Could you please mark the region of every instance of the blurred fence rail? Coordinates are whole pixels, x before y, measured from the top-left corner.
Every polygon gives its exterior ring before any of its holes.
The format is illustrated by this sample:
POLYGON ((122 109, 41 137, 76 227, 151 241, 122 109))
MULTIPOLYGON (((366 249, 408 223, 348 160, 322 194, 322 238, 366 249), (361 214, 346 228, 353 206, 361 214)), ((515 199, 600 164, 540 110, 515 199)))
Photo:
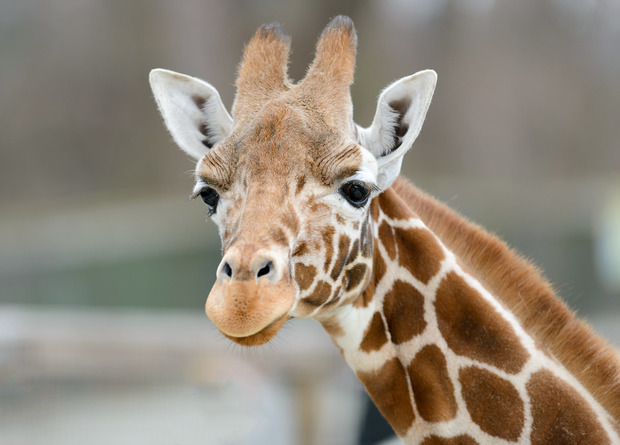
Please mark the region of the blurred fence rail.
POLYGON ((289 444, 354 443, 362 408, 360 387, 319 325, 310 320, 295 320, 271 345, 253 350, 235 348, 216 331, 204 315, 180 311, 154 311, 54 308, 3 306, 0 313, 0 444, 148 444, 248 443, 289 444))

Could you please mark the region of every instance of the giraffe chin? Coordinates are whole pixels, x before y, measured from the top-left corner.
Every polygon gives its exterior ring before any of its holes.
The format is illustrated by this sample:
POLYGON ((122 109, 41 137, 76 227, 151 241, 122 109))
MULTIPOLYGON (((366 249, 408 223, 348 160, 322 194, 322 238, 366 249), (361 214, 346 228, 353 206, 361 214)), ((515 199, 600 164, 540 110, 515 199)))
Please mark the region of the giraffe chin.
POLYGON ((220 331, 224 336, 236 343, 245 347, 258 346, 265 344, 273 338, 290 317, 288 315, 284 315, 272 322, 258 332, 249 336, 237 337, 232 336, 220 331))

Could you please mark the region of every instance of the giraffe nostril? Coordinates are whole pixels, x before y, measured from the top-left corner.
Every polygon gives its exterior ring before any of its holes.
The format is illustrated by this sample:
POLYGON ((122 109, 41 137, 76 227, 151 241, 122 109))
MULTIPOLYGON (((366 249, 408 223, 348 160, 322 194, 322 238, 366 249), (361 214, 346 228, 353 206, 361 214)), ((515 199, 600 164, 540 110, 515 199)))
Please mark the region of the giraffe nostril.
POLYGON ((222 270, 222 271, 228 278, 232 278, 232 269, 228 262, 227 262, 223 265, 222 270))
POLYGON ((270 261, 257 271, 257 278, 267 275, 271 272, 272 266, 272 262, 270 261))

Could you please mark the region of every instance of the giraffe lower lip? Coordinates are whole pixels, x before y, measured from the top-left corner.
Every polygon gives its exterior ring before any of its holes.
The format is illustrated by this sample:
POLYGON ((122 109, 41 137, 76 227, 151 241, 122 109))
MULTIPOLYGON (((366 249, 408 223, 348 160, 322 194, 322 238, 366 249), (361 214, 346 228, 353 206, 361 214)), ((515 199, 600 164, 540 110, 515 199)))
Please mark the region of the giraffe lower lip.
POLYGON ((222 334, 231 340, 243 346, 259 346, 268 342, 274 337, 284 324, 290 317, 286 314, 275 320, 259 331, 251 335, 239 337, 235 337, 222 332, 222 334))

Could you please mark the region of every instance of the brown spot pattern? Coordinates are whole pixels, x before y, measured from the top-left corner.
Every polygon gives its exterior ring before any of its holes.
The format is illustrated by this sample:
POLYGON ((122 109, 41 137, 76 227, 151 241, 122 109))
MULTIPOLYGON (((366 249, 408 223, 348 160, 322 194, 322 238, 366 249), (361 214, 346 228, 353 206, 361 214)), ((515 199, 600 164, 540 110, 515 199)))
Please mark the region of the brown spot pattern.
POLYGON ((293 210, 289 208, 288 212, 285 212, 282 218, 282 221, 285 226, 286 227, 291 230, 293 234, 297 234, 299 227, 299 219, 293 210))
MULTIPOLYGON (((321 309, 326 311, 330 308, 337 305, 337 304, 341 302, 340 298, 337 298, 332 296, 321 308, 321 309)), ((337 292, 335 294, 340 292, 339 288, 337 292)))
POLYGON ((374 287, 371 283, 362 293, 360 296, 353 301, 353 306, 357 308, 366 307, 367 307, 370 301, 371 301, 374 294, 374 287))
POLYGON ((374 199, 371 203, 370 208, 370 215, 375 223, 379 221, 380 211, 378 203, 378 199, 374 199))
POLYGON ((297 178, 296 187, 296 194, 299 194, 303 188, 306 182, 306 177, 303 175, 302 175, 297 178))
POLYGON ((366 276, 368 268, 365 264, 357 264, 350 269, 346 271, 346 292, 356 288, 360 285, 366 276))
POLYGON ((379 312, 375 312, 364 334, 360 347, 361 351, 367 352, 379 350, 388 341, 387 337, 386 328, 380 313, 379 312))
POLYGON ((382 256, 378 252, 374 255, 373 259, 374 281, 378 284, 383 278, 387 270, 387 266, 382 256))
POLYGON ((568 384, 554 376, 550 371, 543 370, 534 374, 526 386, 529 395, 531 399, 533 421, 531 439, 531 444, 607 444, 611 442, 609 438, 597 420, 596 415, 586 401, 568 384))
POLYGON ((312 265, 305 265, 302 263, 297 263, 295 266, 295 279, 299 287, 302 291, 310 288, 315 278, 317 273, 316 268, 312 265))
POLYGON ((433 234, 429 230, 421 228, 405 229, 395 228, 395 241, 399 248, 399 264, 403 267, 407 268, 412 275, 425 284, 439 272, 444 255, 443 250, 433 234))
POLYGON ((397 280, 390 291, 386 294, 383 306, 383 310, 391 337, 392 342, 398 345, 405 342, 422 333, 426 326, 424 318, 424 298, 420 292, 408 283, 403 281, 397 280))
POLYGON ((378 197, 396 201, 403 199, 460 259, 468 270, 472 271, 478 276, 485 276, 484 284, 516 317, 526 330, 541 342, 585 387, 615 419, 620 419, 620 384, 617 352, 598 336, 557 298, 552 288, 534 265, 519 256, 503 242, 414 187, 405 180, 398 178, 392 187, 378 197))
POLYGON ((289 242, 288 237, 282 228, 278 227, 276 228, 272 228, 269 230, 269 234, 271 238, 277 245, 288 246, 289 242))
POLYGON ((397 196, 393 191, 387 194, 385 193, 379 195, 379 203, 381 211, 390 219, 399 220, 406 220, 414 216, 410 207, 399 198, 397 196))
POLYGON ((333 246, 333 238, 335 234, 335 230, 332 226, 327 226, 323 231, 321 235, 325 248, 325 258, 324 271, 328 272, 331 261, 334 255, 333 246))
POLYGON ((298 245, 295 249, 292 255, 293 256, 301 256, 306 254, 310 252, 309 251, 307 244, 304 242, 302 242, 298 244, 298 245))
POLYGON ((416 405, 421 417, 425 420, 431 422, 447 421, 455 417, 458 408, 454 394, 454 387, 448 373, 446 360, 441 350, 435 345, 428 345, 418 352, 407 368, 409 375, 416 405))
POLYGON ((315 202, 311 204, 309 209, 309 213, 314 214, 315 217, 319 218, 323 216, 326 217, 331 214, 331 209, 329 205, 323 203, 317 202, 315 202))
POLYGON ((442 281, 437 291, 435 304, 438 326, 449 347, 456 353, 491 365, 510 373, 517 373, 521 370, 528 358, 529 354, 521 344, 516 334, 507 321, 503 319, 499 313, 459 276, 455 272, 451 272, 442 281))
POLYGON ((323 308, 328 308, 340 302, 340 298, 339 298, 342 287, 338 286, 334 291, 331 296, 329 300, 326 304, 324 304, 323 308))
MULTIPOLYGON (((342 327, 337 320, 333 319, 322 319, 321 323, 323 327, 326 331, 332 338, 336 337, 340 337, 346 334, 345 333, 342 327)), ((341 354, 343 353, 343 350, 339 347, 341 354)))
POLYGON ((350 243, 350 239, 346 234, 341 234, 339 238, 338 247, 338 253, 332 268, 331 275, 330 275, 333 280, 336 280, 341 274, 346 262, 348 255, 350 243))
POLYGON ((467 435, 461 435, 456 437, 446 438, 441 437, 433 435, 424 440, 420 445, 478 445, 478 442, 469 436, 467 435))
POLYGON ((386 250, 390 259, 394 260, 396 257, 396 244, 392 227, 388 223, 384 221, 379 227, 379 238, 386 250))
POLYGON ((356 239, 351 247, 350 251, 349 251, 347 260, 346 265, 348 265, 352 263, 358 259, 359 249, 359 239, 356 239))
POLYGON ((373 277, 371 277, 369 284, 360 296, 353 303, 355 307, 366 307, 371 300, 374 295, 376 285, 381 281, 386 272, 386 265, 384 260, 382 256, 376 251, 373 258, 373 269, 372 271, 373 277))
POLYGON ((331 294, 331 285, 324 281, 319 281, 316 286, 313 292, 307 297, 303 298, 303 302, 304 302, 313 306, 319 306, 326 302, 331 294))
POLYGON ((400 436, 404 436, 409 428, 412 424, 415 418, 409 392, 406 374, 405 370, 398 358, 393 358, 385 363, 381 368, 374 372, 357 372, 357 376, 366 388, 370 396, 381 413, 388 421, 396 433, 400 436))
POLYGON ((472 419, 483 431, 490 435, 512 441, 518 440, 524 425, 524 406, 517 390, 510 382, 486 370, 474 367, 469 367, 459 370, 459 381, 462 386, 462 394, 472 419))

